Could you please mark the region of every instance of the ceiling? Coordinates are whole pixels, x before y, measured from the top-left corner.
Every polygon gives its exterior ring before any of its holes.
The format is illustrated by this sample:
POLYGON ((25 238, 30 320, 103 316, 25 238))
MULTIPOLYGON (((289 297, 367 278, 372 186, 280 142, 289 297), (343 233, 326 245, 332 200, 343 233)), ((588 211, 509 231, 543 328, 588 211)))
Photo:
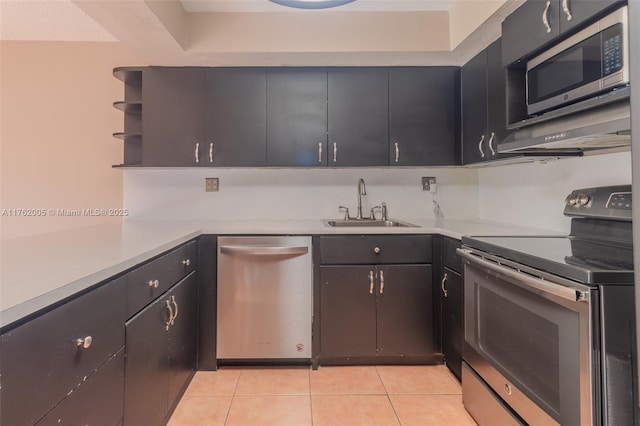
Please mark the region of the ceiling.
POLYGON ((262 66, 459 65, 484 46, 499 36, 501 20, 525 0, 359 0, 336 8, 317 10, 301 10, 284 7, 265 0, 0 0, 0 40, 120 41, 141 57, 141 63, 153 65, 262 66))
MULTIPOLYGON (((328 10, 337 12, 356 11, 448 11, 456 0, 358 0, 351 3, 328 10)), ((202 12, 292 12, 292 9, 264 0, 181 0, 182 5, 186 11, 191 13, 202 12)))

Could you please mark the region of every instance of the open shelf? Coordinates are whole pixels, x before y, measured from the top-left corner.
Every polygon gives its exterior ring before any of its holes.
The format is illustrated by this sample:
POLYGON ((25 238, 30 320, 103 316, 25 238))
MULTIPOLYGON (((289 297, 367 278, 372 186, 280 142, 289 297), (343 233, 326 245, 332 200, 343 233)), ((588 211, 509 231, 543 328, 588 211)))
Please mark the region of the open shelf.
POLYGON ((142 80, 142 68, 136 67, 118 67, 113 69, 113 75, 118 79, 126 84, 131 85, 141 84, 142 80))
POLYGON ((142 111, 142 102, 135 102, 119 101, 113 103, 113 107, 117 109, 126 113, 141 113, 142 111))
POLYGON ((117 138, 118 139, 123 140, 126 142, 140 142, 142 138, 142 135, 138 133, 132 133, 116 132, 118 133, 113 133, 113 137, 117 138))

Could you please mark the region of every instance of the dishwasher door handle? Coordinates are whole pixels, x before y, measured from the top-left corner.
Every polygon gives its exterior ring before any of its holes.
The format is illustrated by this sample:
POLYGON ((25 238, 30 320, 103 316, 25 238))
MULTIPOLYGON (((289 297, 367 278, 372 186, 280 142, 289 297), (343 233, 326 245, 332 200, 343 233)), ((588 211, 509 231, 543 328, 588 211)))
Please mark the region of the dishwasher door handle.
POLYGON ((220 246, 220 252, 224 254, 237 255, 259 255, 263 256, 284 255, 300 255, 307 254, 309 250, 308 246, 263 246, 241 245, 235 245, 231 246, 220 246))

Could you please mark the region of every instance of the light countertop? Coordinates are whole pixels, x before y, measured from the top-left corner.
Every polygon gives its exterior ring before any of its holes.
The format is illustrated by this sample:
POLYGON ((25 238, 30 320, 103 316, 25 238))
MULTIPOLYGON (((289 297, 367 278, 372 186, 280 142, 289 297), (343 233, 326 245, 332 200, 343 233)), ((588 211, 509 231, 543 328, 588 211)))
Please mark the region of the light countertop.
POLYGON ((0 290, 0 327, 4 327, 127 270, 163 252, 203 234, 227 235, 231 234, 258 235, 280 234, 285 235, 353 234, 437 234, 459 239, 463 236, 548 235, 561 235, 553 231, 509 225, 477 220, 429 220, 400 218, 420 227, 376 228, 330 228, 321 220, 288 220, 266 221, 230 220, 200 221, 164 221, 160 222, 127 220, 122 223, 88 227, 5 240, 1 241, 0 290))

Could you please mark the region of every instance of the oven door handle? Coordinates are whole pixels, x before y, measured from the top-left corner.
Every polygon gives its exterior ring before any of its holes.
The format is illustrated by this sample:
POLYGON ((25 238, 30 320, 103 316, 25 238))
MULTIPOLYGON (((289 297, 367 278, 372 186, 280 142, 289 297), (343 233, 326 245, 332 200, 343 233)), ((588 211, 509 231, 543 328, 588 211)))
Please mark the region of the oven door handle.
POLYGON ((471 263, 481 266, 495 273, 503 275, 516 281, 516 285, 526 290, 536 289, 541 292, 553 295, 573 302, 582 301, 589 301, 589 296, 588 292, 569 287, 531 276, 505 266, 500 265, 490 261, 488 261, 477 255, 472 254, 471 250, 458 248, 456 251, 461 257, 471 263))

